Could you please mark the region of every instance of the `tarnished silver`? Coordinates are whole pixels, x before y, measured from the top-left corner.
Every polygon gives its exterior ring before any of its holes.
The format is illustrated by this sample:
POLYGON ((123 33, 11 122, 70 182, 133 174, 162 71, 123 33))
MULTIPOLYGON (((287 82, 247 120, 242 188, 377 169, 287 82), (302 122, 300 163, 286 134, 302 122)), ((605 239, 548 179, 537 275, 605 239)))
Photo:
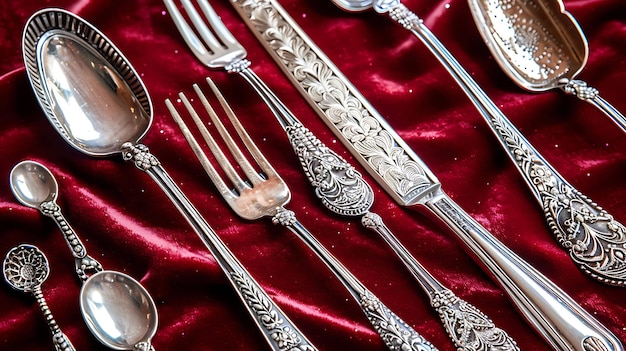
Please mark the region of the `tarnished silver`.
POLYGON ((626 133, 626 117, 600 96, 598 90, 575 78, 582 70, 587 62, 589 50, 587 41, 582 30, 573 16, 565 10, 562 0, 467 0, 478 29, 496 61, 508 76, 521 87, 530 91, 539 92, 557 88, 590 103, 604 113, 626 133))
POLYGON ((69 12, 61 9, 45 9, 34 14, 26 24, 22 44, 26 72, 40 104, 50 122, 66 141, 76 149, 88 155, 100 157, 121 154, 124 159, 132 162, 156 182, 192 227, 223 270, 241 300, 273 350, 295 350, 310 351, 315 350, 293 324, 245 269, 221 240, 146 146, 138 143, 148 130, 152 121, 152 105, 146 89, 133 67, 107 37, 89 23, 69 12), (290 341, 305 345, 301 348, 290 348, 290 341))
POLYGON ((75 349, 68 338, 62 331, 54 318, 50 309, 45 300, 41 287, 49 275, 49 265, 46 257, 37 247, 27 244, 23 244, 12 248, 7 254, 3 262, 3 274, 6 282, 15 289, 24 292, 32 294, 36 300, 45 318, 53 337, 53 344, 56 351, 74 351, 75 349))
MULTIPOLYGON (((616 220, 607 212, 571 185, 557 171, 530 143, 515 127, 449 52, 428 29, 417 16, 397 1, 390 1, 384 8, 392 18, 421 39, 446 68, 477 108, 509 155, 542 207, 546 220, 556 239, 569 253, 571 258, 580 269, 594 279, 606 284, 621 286, 626 285, 626 227, 616 220)), ((572 89, 582 90, 576 82, 566 85, 572 89)), ((382 11, 384 7, 374 0, 375 9, 382 11)))
POLYGON ((420 335, 388 308, 351 273, 299 222, 293 212, 283 207, 290 201, 290 190, 256 146, 242 126, 220 92, 211 80, 207 78, 208 83, 226 114, 230 122, 256 165, 252 164, 235 142, 198 86, 194 84, 194 89, 217 131, 223 140, 245 178, 241 177, 215 140, 186 96, 180 92, 179 97, 205 141, 216 162, 229 180, 224 180, 208 158, 190 130, 170 100, 166 100, 167 107, 211 180, 227 203, 237 215, 248 220, 255 220, 264 217, 271 217, 273 223, 285 226, 295 234, 322 260, 358 303, 374 328, 390 350, 405 350, 420 351, 437 350, 434 346, 420 335))
POLYGON ((600 345, 608 350, 623 350, 623 346, 615 336, 558 287, 499 241, 455 203, 442 190, 439 181, 417 155, 397 134, 363 96, 313 42, 275 0, 231 0, 234 7, 298 89, 337 136, 382 187, 400 204, 406 206, 423 205, 444 221, 477 258, 492 274, 522 314, 537 331, 556 349, 581 351, 591 349, 592 345, 600 345))
POLYGON ((26 160, 15 165, 10 174, 10 186, 17 200, 26 206, 39 209, 41 213, 52 218, 64 235, 65 240, 75 258, 76 272, 82 283, 80 295, 81 312, 89 329, 99 341, 105 345, 117 350, 155 351, 150 342, 156 331, 158 324, 158 316, 156 306, 148 292, 132 277, 117 271, 104 271, 100 263, 87 254, 86 250, 80 239, 62 213, 56 201, 58 194, 58 184, 52 173, 43 165, 34 161, 26 160), (103 278, 107 281, 106 289, 101 289, 103 278))

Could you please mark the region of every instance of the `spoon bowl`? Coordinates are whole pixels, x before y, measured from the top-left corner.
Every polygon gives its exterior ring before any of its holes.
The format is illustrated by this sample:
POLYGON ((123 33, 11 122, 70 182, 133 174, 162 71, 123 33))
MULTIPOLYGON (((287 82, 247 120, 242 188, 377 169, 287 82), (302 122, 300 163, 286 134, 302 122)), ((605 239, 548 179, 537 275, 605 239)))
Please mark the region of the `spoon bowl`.
POLYGON ((155 335, 157 327, 157 313, 155 304, 148 293, 141 284, 128 275, 113 271, 102 271, 91 276, 84 284, 80 294, 80 308, 88 327, 100 342, 109 347, 116 350, 144 350, 146 344, 149 348, 149 341, 155 335))
POLYGON ((19 291, 32 294, 36 300, 45 318, 53 338, 53 344, 56 351, 74 351, 75 349, 69 339, 61 330, 54 318, 47 304, 41 288, 42 285, 48 277, 50 269, 48 261, 45 255, 35 246, 26 244, 22 244, 12 248, 7 254, 3 262, 3 274, 6 282, 13 288, 19 291))
MULTIPOLYGON (((116 350, 131 350, 144 351, 153 350, 150 341, 156 332, 158 321, 156 306, 150 295, 141 284, 128 275, 114 271, 103 271, 101 265, 94 259, 87 255, 85 248, 78 237, 62 214, 60 208, 54 203, 58 193, 58 184, 54 176, 47 167, 34 161, 26 160, 13 167, 10 177, 11 188, 18 201, 27 206, 39 209, 44 214, 52 217, 61 229, 76 260, 76 272, 84 282, 81 288, 80 297, 81 312, 90 331, 101 343, 116 350), (97 272, 88 277, 86 270, 91 270, 97 272)), ((42 270, 39 266, 47 267, 43 254, 34 255, 39 251, 29 250, 35 253, 28 255, 29 269, 14 267, 12 277, 6 281, 17 288, 26 291, 26 287, 42 283, 47 275, 47 270, 42 270), (30 274, 31 281, 26 281, 24 272, 41 272, 37 274, 30 274), (32 262, 41 262, 36 267, 32 262), (16 285, 20 282, 23 286, 16 285)))
POLYGON ((152 108, 150 99, 142 82, 138 77, 136 72, 121 53, 100 31, 69 12, 61 9, 47 9, 35 13, 28 22, 23 35, 23 52, 27 74, 40 104, 46 115, 55 128, 68 143, 80 151, 91 156, 106 156, 121 153, 121 147, 125 142, 135 143, 143 137, 152 123, 152 108))
POLYGON ((468 0, 469 7, 478 29, 482 37, 496 61, 506 74, 519 86, 529 91, 540 92, 558 88, 592 104, 607 116, 626 133, 626 117, 600 96, 598 90, 575 78, 583 69, 588 59, 589 49, 585 35, 575 19, 565 8, 561 0, 510 0, 506 1, 468 0))
POLYGON ((58 185, 54 176, 50 173, 48 169, 39 163, 32 161, 22 161, 13 167, 10 176, 10 187, 17 200, 22 204, 28 207, 39 209, 42 203, 50 201, 56 201, 58 190, 58 185))

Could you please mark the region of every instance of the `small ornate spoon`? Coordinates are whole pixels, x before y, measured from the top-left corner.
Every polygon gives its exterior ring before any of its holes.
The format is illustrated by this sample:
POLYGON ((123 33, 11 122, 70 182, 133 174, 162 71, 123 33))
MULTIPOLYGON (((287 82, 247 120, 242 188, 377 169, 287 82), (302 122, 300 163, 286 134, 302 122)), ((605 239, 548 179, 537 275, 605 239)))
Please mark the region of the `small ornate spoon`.
POLYGON ((67 336, 63 333, 53 317, 51 312, 42 293, 41 286, 48 276, 49 272, 49 266, 46 256, 36 247, 31 245, 23 244, 11 249, 7 254, 4 260, 3 267, 3 274, 6 281, 9 285, 15 289, 23 292, 30 293, 34 296, 40 308, 44 315, 53 336, 53 342, 54 346, 57 351, 74 351, 74 348, 67 336))
POLYGON ((84 246, 64 216, 56 202, 58 191, 58 184, 50 171, 43 165, 34 161, 23 161, 14 166, 10 175, 11 188, 18 201, 26 206, 39 209, 41 213, 52 218, 60 229, 75 258, 76 272, 83 283, 80 296, 81 312, 89 329, 101 343, 116 350, 130 350, 143 351, 154 350, 150 342, 156 331, 158 320, 156 306, 149 294, 136 280, 125 274, 115 271, 104 271, 100 263, 88 255, 84 246), (88 272, 96 273, 88 276, 88 272))

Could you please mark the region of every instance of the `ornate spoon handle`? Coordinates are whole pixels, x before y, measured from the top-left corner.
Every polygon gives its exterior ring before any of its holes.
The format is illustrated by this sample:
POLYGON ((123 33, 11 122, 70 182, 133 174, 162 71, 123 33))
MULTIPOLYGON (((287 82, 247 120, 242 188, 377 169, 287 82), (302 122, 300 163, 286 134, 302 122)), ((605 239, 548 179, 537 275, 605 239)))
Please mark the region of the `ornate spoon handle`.
POLYGON ((619 286, 626 286, 626 228, 600 207, 569 184, 539 153, 513 125, 436 37, 430 31, 416 15, 400 3, 380 10, 388 11, 390 17, 420 38, 445 67, 469 97, 477 108, 514 162, 543 208, 544 214, 553 233, 560 244, 568 251, 573 261, 589 276, 603 283, 619 286))
POLYGON ((55 201, 49 201, 41 203, 40 210, 41 213, 53 219, 62 233, 67 244, 75 259, 75 270, 79 277, 84 282, 89 278, 88 273, 96 273, 101 271, 104 269, 97 260, 88 255, 82 242, 62 213, 60 206, 55 201))
POLYGON ((372 293, 325 248, 296 218, 294 213, 282 207, 278 207, 276 215, 272 219, 273 223, 282 225, 288 228, 307 244, 335 275, 342 283, 358 303, 372 325, 390 350, 433 351, 437 350, 434 346, 387 307, 372 293))
POLYGON ((278 351, 316 351, 317 349, 308 341, 304 335, 276 304, 230 251, 163 168, 157 158, 149 152, 148 148, 142 144, 134 145, 127 143, 122 146, 124 159, 133 162, 137 168, 149 174, 152 178, 161 188, 189 223, 209 250, 226 275, 228 279, 273 350, 278 351))
POLYGON ((363 226, 376 232, 387 242, 420 284, 430 297, 431 306, 437 311, 444 327, 458 349, 467 351, 476 350, 519 350, 515 341, 503 330, 495 326, 491 319, 474 306, 456 296, 452 291, 446 288, 439 282, 418 262, 398 240, 384 223, 380 216, 369 211, 362 218, 363 226))
POLYGON ((626 133, 626 117, 608 102, 599 95, 599 91, 595 88, 590 86, 585 82, 577 79, 566 80, 565 84, 560 86, 563 91, 591 104, 601 111, 607 116, 618 126, 626 133))
POLYGON ((44 315, 53 338, 53 344, 56 351, 75 351, 75 349, 67 336, 63 333, 53 317, 51 312, 44 297, 42 292, 41 287, 36 287, 32 292, 32 294, 35 298, 41 310, 44 315))

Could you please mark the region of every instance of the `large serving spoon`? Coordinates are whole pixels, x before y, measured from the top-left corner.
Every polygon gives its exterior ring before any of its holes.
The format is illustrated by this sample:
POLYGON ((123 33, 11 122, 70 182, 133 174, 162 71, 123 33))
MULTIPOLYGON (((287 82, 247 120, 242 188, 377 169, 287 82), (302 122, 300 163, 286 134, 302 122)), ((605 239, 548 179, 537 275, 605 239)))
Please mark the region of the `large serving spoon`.
MULTIPOLYGON (((190 224, 213 255, 273 350, 284 350, 286 344, 293 350, 310 351, 315 349, 234 256, 163 168, 157 158, 151 154, 146 146, 137 142, 147 133, 152 121, 152 106, 147 91, 135 70, 121 53, 104 34, 80 17, 61 9, 44 9, 34 14, 25 25, 22 46, 27 75, 40 104, 52 125, 71 146, 88 155, 100 157, 121 154, 124 160, 133 161, 136 167, 150 175, 190 224)), ((103 275, 94 284, 98 290, 103 292, 111 285, 110 276, 103 275)), ((95 315, 97 305, 85 307, 94 314, 94 320, 105 316, 95 315)), ((84 302, 95 302, 96 294, 83 296, 84 302)))
POLYGON ((56 351, 73 351, 75 350, 69 339, 61 330, 53 316, 44 297, 41 287, 49 275, 49 266, 48 261, 44 254, 36 247, 31 245, 23 244, 13 248, 7 253, 3 263, 3 274, 6 281, 10 286, 19 291, 32 294, 35 298, 41 310, 44 315, 49 328, 53 336, 53 344, 56 351))
POLYGON ((565 10, 561 0, 512 0, 502 1, 480 0, 467 0, 478 29, 496 61, 508 76, 517 84, 526 90, 538 92, 558 88, 581 99, 590 103, 610 117, 626 133, 626 118, 616 109, 599 95, 599 91, 581 80, 575 79, 576 75, 582 71, 588 58, 588 46, 587 41, 580 27, 572 15, 565 10))
POLYGON ((80 295, 81 312, 90 330, 102 344, 117 350, 154 350, 150 342, 156 331, 158 319, 156 306, 151 297, 141 284, 128 275, 115 271, 103 271, 99 262, 87 254, 83 244, 62 213, 56 201, 58 194, 58 184, 52 173, 43 165, 37 162, 26 160, 14 166, 10 174, 10 183, 13 193, 19 202, 26 206, 38 209, 43 214, 52 218, 60 229, 75 259, 76 272, 83 283, 80 295), (88 272, 96 272, 89 277, 88 272))

